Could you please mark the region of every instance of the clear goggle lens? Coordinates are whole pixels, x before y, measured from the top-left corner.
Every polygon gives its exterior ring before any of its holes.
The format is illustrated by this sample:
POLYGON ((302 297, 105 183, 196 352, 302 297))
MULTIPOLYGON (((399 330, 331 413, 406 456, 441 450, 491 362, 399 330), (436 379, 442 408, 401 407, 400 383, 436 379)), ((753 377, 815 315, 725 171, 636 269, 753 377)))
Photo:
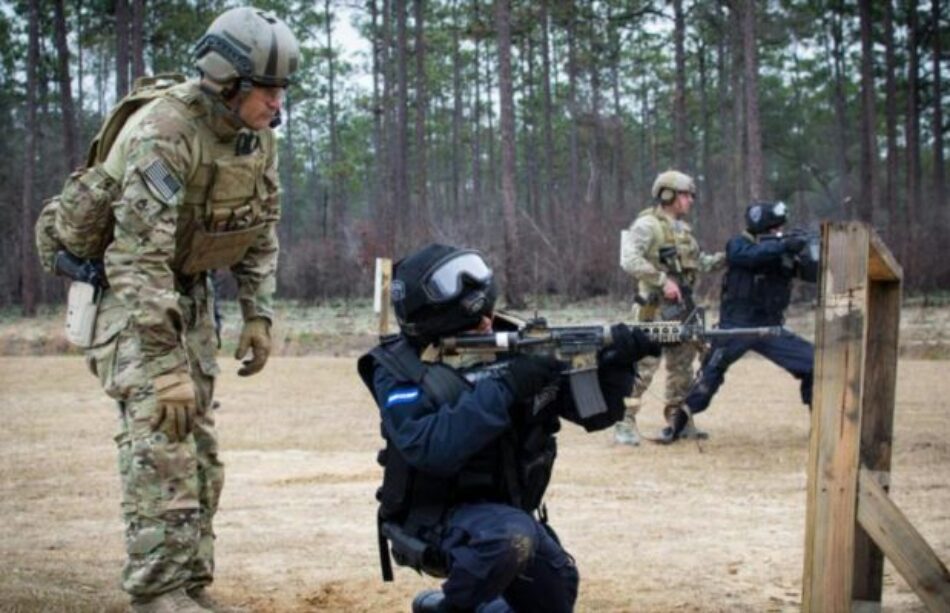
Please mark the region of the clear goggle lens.
POLYGON ((481 285, 486 283, 492 278, 492 272, 480 255, 473 252, 466 252, 458 255, 438 265, 436 269, 431 272, 425 282, 425 289, 430 298, 436 302, 445 302, 451 300, 461 294, 466 277, 481 285))

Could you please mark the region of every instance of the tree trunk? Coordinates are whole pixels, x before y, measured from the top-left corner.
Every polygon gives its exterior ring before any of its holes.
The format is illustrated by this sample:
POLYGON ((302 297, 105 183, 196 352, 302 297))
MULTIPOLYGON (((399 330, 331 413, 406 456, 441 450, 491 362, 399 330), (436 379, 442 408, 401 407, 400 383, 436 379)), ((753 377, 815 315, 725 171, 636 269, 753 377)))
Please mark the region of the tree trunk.
POLYGON ((898 219, 897 196, 896 190, 898 177, 897 116, 896 63, 894 43, 893 0, 884 0, 885 60, 885 94, 886 138, 887 148, 886 181, 884 195, 884 205, 888 213, 888 225, 890 238, 893 242, 901 233, 900 228, 906 228, 907 224, 901 224, 898 219))
POLYGON ((569 141, 569 183, 570 207, 576 207, 580 200, 579 185, 579 147, 578 128, 577 75, 578 69, 577 65, 576 34, 576 12, 573 0, 570 0, 567 29, 568 49, 568 108, 570 124, 569 141))
POLYGON ((385 222, 385 207, 381 205, 380 200, 382 196, 382 179, 385 167, 384 161, 383 114, 379 83, 381 66, 380 65, 380 49, 381 45, 378 9, 376 0, 368 0, 368 6, 371 18, 372 72, 373 143, 374 153, 372 176, 372 192, 369 203, 369 210, 372 217, 385 222))
POLYGON ((26 119, 24 148, 25 154, 22 179, 23 183, 21 198, 20 233, 19 241, 20 295, 23 315, 33 317, 36 313, 36 300, 37 282, 36 257, 33 248, 34 205, 34 171, 36 158, 37 124, 37 74, 39 62, 39 0, 30 0, 29 6, 27 73, 26 119))
POLYGON ((461 137, 463 114, 460 38, 459 34, 460 26, 458 16, 458 0, 452 0, 452 63, 453 77, 452 81, 453 95, 452 128, 451 139, 452 143, 451 164, 451 209, 453 215, 457 215, 460 209, 460 196, 462 187, 461 168, 462 162, 461 137))
POLYGON ((144 26, 145 0, 132 0, 131 9, 131 33, 130 40, 132 80, 136 79, 145 75, 144 50, 144 26))
POLYGON ((687 147, 686 84, 685 51, 684 45, 685 35, 685 16, 682 0, 673 0, 674 18, 674 30, 673 34, 674 44, 675 71, 673 105, 674 151, 674 166, 682 171, 687 171, 687 147))
POLYGON ((614 135, 614 161, 616 186, 615 187, 615 208, 617 212, 625 210, 625 182, 626 172, 625 147, 623 109, 621 101, 620 72, 621 50, 620 51, 619 33, 615 32, 614 48, 612 52, 612 58, 611 73, 615 124, 613 129, 614 135))
POLYGON ((397 145, 394 163, 396 182, 396 208, 401 230, 399 234, 413 242, 415 232, 409 232, 412 217, 411 202, 409 196, 407 168, 408 152, 408 49, 406 0, 395 0, 397 39, 396 49, 397 59, 396 139, 397 145))
MULTIPOLYGON (((77 103, 78 113, 75 118, 76 122, 77 136, 81 140, 84 134, 84 90, 83 83, 85 75, 84 72, 84 58, 82 45, 77 45, 77 103)), ((82 15, 83 11, 82 0, 76 0, 76 21, 77 39, 82 41, 84 32, 82 15)))
POLYGON ((73 101, 69 68, 69 50, 67 42, 65 17, 64 0, 54 0, 54 33, 58 62, 58 77, 65 154, 69 172, 79 167, 80 161, 76 119, 73 101))
POLYGON ((715 180, 711 171, 711 153, 710 138, 711 126, 709 110, 708 92, 707 49, 705 45, 701 43, 698 50, 699 91, 702 138, 701 153, 701 171, 704 178, 700 192, 701 201, 703 206, 712 209, 715 180))
POLYGON ((860 195, 857 212, 861 220, 871 222, 877 202, 876 171, 876 139, 875 96, 873 66, 873 49, 871 11, 871 0, 858 0, 859 9, 861 40, 861 102, 860 106, 861 124, 860 195))
POLYGON ((918 224, 918 211, 920 204, 921 167, 920 154, 920 131, 919 62, 919 40, 920 34, 918 21, 917 0, 909 0, 907 4, 908 22, 908 83, 907 90, 908 94, 906 118, 907 184, 907 215, 910 228, 915 229, 918 224))
POLYGON ((518 240, 516 209, 515 164, 515 125, 511 57, 511 45, 510 0, 496 0, 496 25, 498 41, 498 75, 500 110, 501 151, 502 163, 501 172, 505 251, 504 255, 505 281, 505 297, 509 308, 523 308, 524 304, 520 274, 521 257, 518 240))
POLYGON ((730 8, 730 46, 732 65, 730 73, 730 87, 732 116, 730 122, 732 130, 732 175, 735 193, 733 201, 737 207, 736 213, 743 210, 751 195, 748 190, 747 173, 748 146, 745 129, 746 125, 743 110, 746 99, 744 93, 742 64, 743 60, 743 22, 742 11, 735 8, 730 8))
POLYGON ((293 99, 291 95, 287 95, 283 107, 283 119, 285 126, 285 134, 279 167, 281 177, 281 209, 282 217, 279 228, 283 228, 281 239, 283 244, 288 248, 294 243, 295 213, 294 162, 295 152, 293 138, 293 99))
POLYGON ((758 200, 765 197, 764 184, 764 167, 758 97, 758 62, 756 14, 755 0, 744 0, 743 5, 742 25, 743 29, 744 80, 746 123, 748 182, 748 193, 751 199, 758 200))
POLYGON ((419 216, 428 221, 430 217, 427 198, 426 136, 426 112, 428 101, 425 66, 426 52, 426 45, 424 27, 424 0, 414 0, 415 42, 415 73, 416 86, 415 109, 415 158, 414 163, 415 185, 415 207, 419 216))
POLYGON ((542 188, 544 195, 544 205, 547 215, 549 227, 554 228, 557 222, 553 197, 556 187, 555 173, 553 166, 554 142, 553 122, 552 118, 553 110, 551 84, 550 29, 549 0, 542 0, 541 4, 542 16, 542 77, 543 149, 542 153, 543 165, 543 179, 542 188))
POLYGON ((832 61, 833 86, 832 91, 835 120, 834 124, 837 171, 839 178, 838 202, 843 218, 855 218, 855 204, 851 186, 851 166, 848 155, 848 150, 851 137, 845 89, 846 77, 846 46, 842 27, 843 13, 843 0, 837 0, 829 12, 829 27, 831 35, 832 45, 830 56, 832 61))
MULTIPOLYGON (((482 175, 481 152, 481 128, 480 124, 482 115, 481 94, 481 45, 477 37, 474 42, 473 68, 474 84, 474 95, 472 125, 472 211, 484 216, 484 208, 482 204, 482 175)), ((480 4, 478 0, 473 0, 475 20, 478 21, 480 4)))
POLYGON ((601 153, 603 148, 602 143, 602 132, 600 67, 599 60, 602 48, 598 40, 597 23, 596 17, 592 17, 588 19, 589 28, 588 35, 588 42, 590 46, 590 52, 588 61, 591 95, 591 131, 588 145, 590 173, 585 201, 590 208, 603 216, 602 177, 602 166, 601 153))
POLYGON ((128 0, 116 0, 115 4, 116 48, 115 56, 116 60, 116 96, 117 100, 125 96, 129 90, 129 45, 130 41, 129 30, 129 9, 128 0))
POLYGON ((933 60, 933 93, 932 98, 934 102, 933 127, 934 139, 934 183, 936 212, 935 219, 940 219, 942 215, 950 228, 950 209, 946 198, 945 183, 945 161, 943 139, 944 128, 943 121, 943 106, 941 72, 941 62, 946 59, 942 56, 941 39, 946 32, 941 26, 940 0, 932 0, 933 60))
POLYGON ((345 215, 345 205, 341 187, 340 172, 341 159, 340 154, 336 93, 336 66, 333 48, 332 26, 333 14, 331 10, 331 0, 324 0, 324 16, 325 40, 327 55, 327 97, 330 145, 329 196, 332 224, 338 235, 342 234, 346 222, 345 215))

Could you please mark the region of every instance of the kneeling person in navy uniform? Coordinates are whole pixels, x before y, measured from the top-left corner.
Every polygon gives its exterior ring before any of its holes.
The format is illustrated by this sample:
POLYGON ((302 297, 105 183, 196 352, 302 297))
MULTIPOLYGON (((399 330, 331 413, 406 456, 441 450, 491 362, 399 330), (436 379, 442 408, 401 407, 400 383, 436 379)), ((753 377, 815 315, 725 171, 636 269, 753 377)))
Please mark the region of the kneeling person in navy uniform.
MULTIPOLYGON (((792 281, 796 278, 809 282, 816 282, 818 266, 817 246, 814 253, 807 251, 808 241, 800 235, 782 235, 782 229, 787 221, 787 209, 784 203, 759 202, 748 206, 745 214, 747 230, 728 241, 726 249, 727 271, 723 278, 719 328, 726 329, 740 327, 775 326, 783 324, 786 310, 790 302, 792 281)), ((668 443, 676 440, 691 415, 704 411, 723 382, 728 368, 751 349, 786 370, 800 381, 801 401, 810 406, 812 397, 814 345, 787 330, 782 336, 755 338, 733 338, 714 341, 703 360, 699 374, 681 407, 674 414, 671 424, 662 430, 659 441, 668 443)))
POLYGON ((579 576, 572 557, 564 550, 546 520, 542 499, 550 478, 556 453, 556 436, 562 416, 590 430, 605 429, 623 417, 623 399, 632 390, 635 360, 660 349, 643 335, 619 323, 611 329, 612 344, 598 355, 598 377, 608 410, 582 420, 569 394, 563 365, 553 357, 518 355, 488 363, 453 364, 436 349, 440 338, 472 332, 484 334, 507 324, 493 314, 496 292, 492 272, 479 252, 432 244, 396 263, 391 296, 401 331, 359 359, 359 373, 379 404, 385 446, 378 458, 384 469, 383 483, 378 492, 380 553, 384 579, 391 580, 390 546, 395 562, 443 579, 442 589, 423 591, 413 601, 413 611, 571 611, 577 596, 579 576))

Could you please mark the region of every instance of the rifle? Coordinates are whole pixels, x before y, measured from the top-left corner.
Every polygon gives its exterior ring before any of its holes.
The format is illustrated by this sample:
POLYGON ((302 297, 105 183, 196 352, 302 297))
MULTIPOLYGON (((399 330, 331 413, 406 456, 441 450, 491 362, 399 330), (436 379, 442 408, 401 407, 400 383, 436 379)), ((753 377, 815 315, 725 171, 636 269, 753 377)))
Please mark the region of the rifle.
MULTIPOLYGON (((465 335, 442 338, 438 346, 443 355, 483 354, 487 355, 520 353, 552 356, 570 365, 564 372, 569 378, 573 398, 581 419, 604 413, 608 410, 597 377, 597 357, 599 350, 612 344, 611 325, 549 326, 544 318, 537 317, 524 323, 517 331, 478 335, 465 335)), ((721 329, 706 327, 704 309, 698 307, 683 321, 658 321, 627 324, 631 329, 639 329, 651 340, 662 345, 708 341, 719 338, 758 338, 783 335, 786 331, 780 326, 721 329)))
POLYGON ((697 308, 693 298, 692 287, 687 281, 680 263, 675 246, 660 247, 658 254, 659 260, 665 267, 668 275, 674 280, 679 288, 681 296, 681 301, 677 303, 664 305, 660 310, 660 317, 664 320, 676 320, 685 321, 697 308))
POLYGON ((783 265, 795 274, 800 279, 807 282, 817 283, 820 260, 820 234, 816 231, 800 228, 795 228, 772 234, 764 234, 759 237, 761 241, 782 240, 789 238, 799 238, 805 242, 805 247, 800 251, 794 254, 790 253, 783 255, 783 265))

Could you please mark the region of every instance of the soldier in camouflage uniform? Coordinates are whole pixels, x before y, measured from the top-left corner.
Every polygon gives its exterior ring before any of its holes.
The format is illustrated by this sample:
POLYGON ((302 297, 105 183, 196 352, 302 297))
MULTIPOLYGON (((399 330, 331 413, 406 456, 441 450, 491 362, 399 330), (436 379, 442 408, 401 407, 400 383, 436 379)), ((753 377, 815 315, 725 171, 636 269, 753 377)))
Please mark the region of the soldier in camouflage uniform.
POLYGON ((278 248, 276 227, 280 214, 275 136, 272 132, 289 79, 299 60, 298 42, 287 26, 272 14, 243 7, 219 15, 195 49, 200 78, 175 86, 127 119, 101 168, 121 187, 113 206, 115 235, 104 256, 109 287, 102 295, 93 343, 86 360, 120 410, 118 444, 127 561, 122 574, 122 588, 132 596, 133 611, 203 611, 215 605, 205 588, 213 581, 213 521, 224 479, 211 404, 217 367, 210 270, 229 267, 237 280, 244 324, 235 358, 253 354, 239 369, 240 376, 261 371, 269 354, 278 248))
MULTIPOLYGON (((638 280, 638 296, 633 308, 635 319, 642 322, 685 317, 690 309, 692 289, 699 273, 721 268, 724 263, 724 253, 706 254, 701 251, 690 226, 685 220, 695 198, 695 184, 691 177, 675 170, 669 170, 658 175, 652 187, 654 205, 641 212, 623 237, 621 247, 621 267, 638 280)), ((688 343, 663 347, 667 370, 666 404, 663 413, 668 417, 681 403, 693 378, 693 361, 697 354, 697 346, 688 343)), ((627 405, 625 418, 615 426, 615 442, 622 444, 638 446, 640 437, 636 422, 642 396, 650 384, 659 364, 659 358, 647 357, 638 363, 639 378, 627 405)), ((692 428, 693 435, 702 435, 692 428)))

